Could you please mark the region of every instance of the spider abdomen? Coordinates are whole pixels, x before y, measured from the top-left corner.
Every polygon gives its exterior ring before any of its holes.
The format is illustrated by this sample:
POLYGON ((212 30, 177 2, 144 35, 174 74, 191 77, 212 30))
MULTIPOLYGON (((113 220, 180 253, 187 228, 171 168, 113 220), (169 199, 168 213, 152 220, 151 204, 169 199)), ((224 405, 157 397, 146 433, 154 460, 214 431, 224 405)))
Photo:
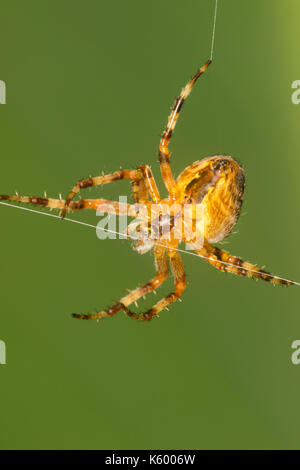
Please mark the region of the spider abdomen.
POLYGON ((185 202, 200 205, 202 210, 204 235, 205 239, 212 243, 218 242, 225 238, 232 230, 239 216, 243 198, 244 186, 244 173, 242 167, 231 157, 218 155, 195 162, 184 170, 177 179, 177 186, 182 198, 185 202))

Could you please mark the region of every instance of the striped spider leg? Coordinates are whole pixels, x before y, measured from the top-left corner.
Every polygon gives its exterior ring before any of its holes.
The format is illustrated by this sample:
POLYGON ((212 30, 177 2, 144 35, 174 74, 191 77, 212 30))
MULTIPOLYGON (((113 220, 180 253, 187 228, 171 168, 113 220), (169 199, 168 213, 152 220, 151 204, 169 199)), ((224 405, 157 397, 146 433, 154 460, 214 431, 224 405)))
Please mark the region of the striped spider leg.
POLYGON ((244 261, 238 257, 230 255, 229 253, 219 248, 208 243, 205 243, 204 247, 199 250, 195 250, 198 254, 206 259, 211 265, 224 272, 228 272, 242 276, 262 279, 273 284, 291 285, 295 284, 293 281, 287 280, 271 274, 255 265, 244 261))
POLYGON ((0 195, 0 201, 12 201, 31 204, 49 208, 50 210, 55 209, 60 210, 61 217, 64 217, 67 210, 76 210, 91 209, 96 210, 100 209, 104 212, 112 213, 120 215, 128 215, 131 217, 137 217, 136 208, 134 205, 102 199, 82 199, 78 201, 72 201, 73 197, 82 189, 92 186, 98 186, 127 178, 131 180, 134 203, 146 203, 148 200, 148 192, 155 201, 159 199, 159 194, 151 171, 149 167, 144 165, 136 170, 120 170, 111 174, 80 180, 73 189, 71 195, 65 200, 61 199, 54 199, 46 197, 38 197, 11 195, 0 195))
POLYGON ((156 275, 153 279, 142 286, 134 290, 124 297, 118 302, 108 309, 92 314, 73 314, 74 318, 87 320, 92 319, 101 319, 106 317, 110 317, 122 310, 131 318, 142 321, 150 321, 153 317, 158 315, 162 310, 167 308, 170 304, 175 302, 182 294, 186 287, 186 278, 183 263, 180 256, 177 251, 177 243, 172 245, 160 243, 157 243, 154 249, 154 253, 156 269, 156 275), (154 306, 145 312, 137 314, 129 310, 128 306, 135 302, 146 294, 155 291, 167 278, 169 273, 168 256, 170 261, 175 284, 175 289, 169 294, 156 303, 154 306), (166 254, 167 250, 168 258, 166 254))
POLYGON ((92 177, 78 181, 69 194, 61 211, 61 217, 65 216, 67 210, 70 206, 72 200, 81 189, 105 184, 124 179, 130 179, 132 183, 133 196, 136 203, 146 203, 148 200, 148 191, 154 202, 159 202, 160 198, 158 190, 150 168, 146 165, 142 165, 136 170, 120 170, 108 175, 92 177))
POLYGON ((196 73, 183 89, 176 100, 168 120, 167 126, 162 135, 159 148, 159 158, 162 177, 169 194, 172 201, 177 200, 176 183, 173 177, 170 165, 170 152, 168 147, 175 127, 181 110, 186 99, 191 92, 194 85, 198 79, 205 71, 211 63, 213 61, 208 60, 196 73))

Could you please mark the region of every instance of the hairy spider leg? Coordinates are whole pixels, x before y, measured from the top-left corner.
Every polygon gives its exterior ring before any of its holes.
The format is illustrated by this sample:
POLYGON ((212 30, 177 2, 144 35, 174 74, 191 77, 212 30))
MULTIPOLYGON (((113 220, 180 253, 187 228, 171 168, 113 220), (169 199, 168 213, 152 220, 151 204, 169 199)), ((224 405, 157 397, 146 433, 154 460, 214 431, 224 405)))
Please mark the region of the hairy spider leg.
POLYGON ((186 277, 184 268, 183 263, 180 256, 176 250, 177 247, 168 250, 168 254, 170 259, 172 271, 174 276, 175 288, 170 294, 166 296, 158 302, 150 309, 144 313, 140 314, 136 314, 132 312, 126 308, 125 312, 132 318, 141 321, 149 321, 156 316, 163 310, 180 298, 186 287, 186 277))
POLYGON ((65 205, 61 212, 61 217, 65 216, 68 207, 73 199, 80 190, 89 187, 98 186, 119 180, 126 179, 131 179, 133 186, 133 193, 135 202, 146 202, 147 198, 146 197, 145 185, 154 202, 161 200, 160 199, 159 193, 153 176, 150 167, 146 165, 141 165, 137 170, 119 170, 111 174, 94 177, 92 177, 78 181, 71 191, 65 202, 65 205), (145 184, 140 182, 144 180, 145 184))
POLYGON ((292 281, 283 279, 277 276, 273 275, 254 265, 244 261, 238 257, 230 255, 229 253, 206 242, 201 250, 195 250, 196 253, 204 257, 211 265, 224 272, 229 272, 234 274, 251 278, 255 278, 262 279, 274 284, 291 285, 295 283, 292 281))
MULTIPOLYGON (((135 206, 130 204, 124 203, 120 203, 116 201, 112 201, 103 199, 84 199, 74 202, 73 200, 67 209, 72 210, 82 210, 87 209, 100 210, 104 212, 115 214, 123 215, 127 215, 131 217, 136 217, 137 215, 135 206)), ((50 209, 56 209, 61 210, 65 205, 65 200, 48 198, 35 197, 11 195, 0 195, 0 200, 12 201, 31 204, 49 208, 50 209)))
POLYGON ((73 314, 72 317, 79 319, 99 319, 112 316, 119 312, 120 310, 124 310, 128 315, 130 313, 126 306, 128 306, 143 296, 153 291, 158 287, 165 281, 168 276, 169 270, 168 263, 168 259, 165 252, 166 248, 160 245, 155 247, 154 252, 155 261, 156 267, 156 275, 153 279, 142 286, 134 290, 124 297, 118 302, 114 305, 105 311, 101 311, 93 314, 73 314))
POLYGON ((149 193, 154 203, 159 203, 161 199, 158 189, 151 170, 148 165, 141 165, 136 171, 138 176, 131 181, 134 201, 136 203, 147 203, 149 199, 148 197, 149 193))
POLYGON ((172 173, 170 165, 170 152, 168 147, 181 110, 184 103, 186 99, 191 92, 194 85, 198 79, 205 71, 211 63, 211 60, 208 60, 197 72, 193 77, 182 90, 180 94, 177 98, 170 114, 167 125, 162 135, 159 148, 159 158, 162 176, 163 180, 172 200, 176 200, 176 184, 174 179, 172 173))

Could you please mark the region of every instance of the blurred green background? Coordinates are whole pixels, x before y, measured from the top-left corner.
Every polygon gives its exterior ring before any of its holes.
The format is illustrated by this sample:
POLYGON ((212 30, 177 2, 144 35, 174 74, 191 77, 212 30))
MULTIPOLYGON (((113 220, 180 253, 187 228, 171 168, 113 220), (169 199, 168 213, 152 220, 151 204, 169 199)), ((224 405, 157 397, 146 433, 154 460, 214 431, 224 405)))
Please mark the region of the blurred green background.
MULTIPOLYGON (((129 290, 149 280, 154 272, 152 253, 140 257, 125 240, 99 241, 93 229, 1 206, 1 295, 0 338, 7 344, 7 365, 0 366, 0 445, 1 449, 64 448, 131 449, 300 448, 300 367, 291 363, 291 342, 300 338, 299 287, 275 288, 266 283, 223 274, 196 257, 183 255, 189 283, 182 300, 149 324, 134 322, 121 313, 101 323, 73 321, 70 312, 88 312, 110 306, 129 290)), ((0 194, 37 195, 66 195, 76 180, 92 175, 150 163, 163 192, 157 160, 158 143, 170 109, 182 86, 209 56, 214 1, 139 1, 1 0, 0 77, 7 84, 7 104, 0 106, 1 142, 0 194)), ((299 1, 255 0, 249 2, 219 1, 214 62, 195 89, 182 114, 172 142, 172 163, 175 175, 194 160, 222 152, 236 157, 245 168, 247 185, 242 215, 233 235, 223 243, 224 248, 279 275, 300 281, 299 242, 300 107, 291 103, 291 83, 300 78, 299 33, 299 1)), ((88 198, 99 195, 113 199, 130 192, 127 181, 84 193, 88 198)), ((99 220, 94 213, 76 213, 72 217, 95 225, 99 220)), ((158 298, 152 294, 138 305, 142 311, 158 298)), ((172 287, 172 278, 157 292, 164 296, 172 287)))

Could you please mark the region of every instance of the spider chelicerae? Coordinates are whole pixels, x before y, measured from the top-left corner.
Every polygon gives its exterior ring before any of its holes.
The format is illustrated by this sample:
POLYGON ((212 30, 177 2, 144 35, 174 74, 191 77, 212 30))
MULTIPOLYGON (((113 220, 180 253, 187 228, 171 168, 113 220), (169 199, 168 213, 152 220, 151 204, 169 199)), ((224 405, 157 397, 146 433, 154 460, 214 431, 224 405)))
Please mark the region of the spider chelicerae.
POLYGON ((291 285, 295 282, 275 276, 213 245, 224 239, 232 230, 239 216, 244 192, 244 172, 240 165, 231 156, 217 155, 199 160, 186 167, 175 181, 171 170, 169 144, 180 112, 195 83, 212 62, 208 60, 197 72, 182 90, 175 102, 166 127, 162 135, 159 148, 159 159, 162 177, 168 192, 168 198, 162 200, 149 166, 143 165, 135 170, 120 170, 110 174, 80 180, 73 188, 66 200, 14 195, 1 195, 0 200, 17 201, 60 210, 61 217, 65 217, 67 210, 100 209, 104 212, 118 214, 126 214, 139 220, 137 227, 138 238, 136 246, 138 252, 143 253, 153 248, 156 267, 156 276, 144 285, 132 291, 111 307, 106 310, 91 314, 73 314, 73 318, 86 319, 99 319, 112 316, 122 310, 132 318, 143 321, 149 321, 161 311, 179 299, 186 287, 186 278, 183 264, 177 248, 180 241, 188 242, 195 252, 219 270, 243 276, 262 279, 275 284, 291 285), (109 183, 124 179, 131 180, 134 204, 127 204, 101 199, 84 199, 77 201, 72 200, 82 189, 109 183), (174 275, 175 289, 146 312, 139 314, 132 312, 128 307, 146 294, 158 288, 166 279, 169 273, 169 260, 174 275), (180 238, 174 222, 178 215, 182 216, 186 205, 190 206, 189 218, 192 223, 192 230, 182 230, 180 238), (159 221, 154 237, 147 236, 152 227, 149 216, 141 216, 141 207, 145 208, 147 214, 156 209, 155 221, 159 221), (167 219, 170 223, 167 233, 161 233, 167 219), (176 207, 171 215, 165 208, 176 207), (200 208, 201 216, 200 225, 197 216, 200 208), (201 230, 201 242, 200 244, 198 235, 201 230))

